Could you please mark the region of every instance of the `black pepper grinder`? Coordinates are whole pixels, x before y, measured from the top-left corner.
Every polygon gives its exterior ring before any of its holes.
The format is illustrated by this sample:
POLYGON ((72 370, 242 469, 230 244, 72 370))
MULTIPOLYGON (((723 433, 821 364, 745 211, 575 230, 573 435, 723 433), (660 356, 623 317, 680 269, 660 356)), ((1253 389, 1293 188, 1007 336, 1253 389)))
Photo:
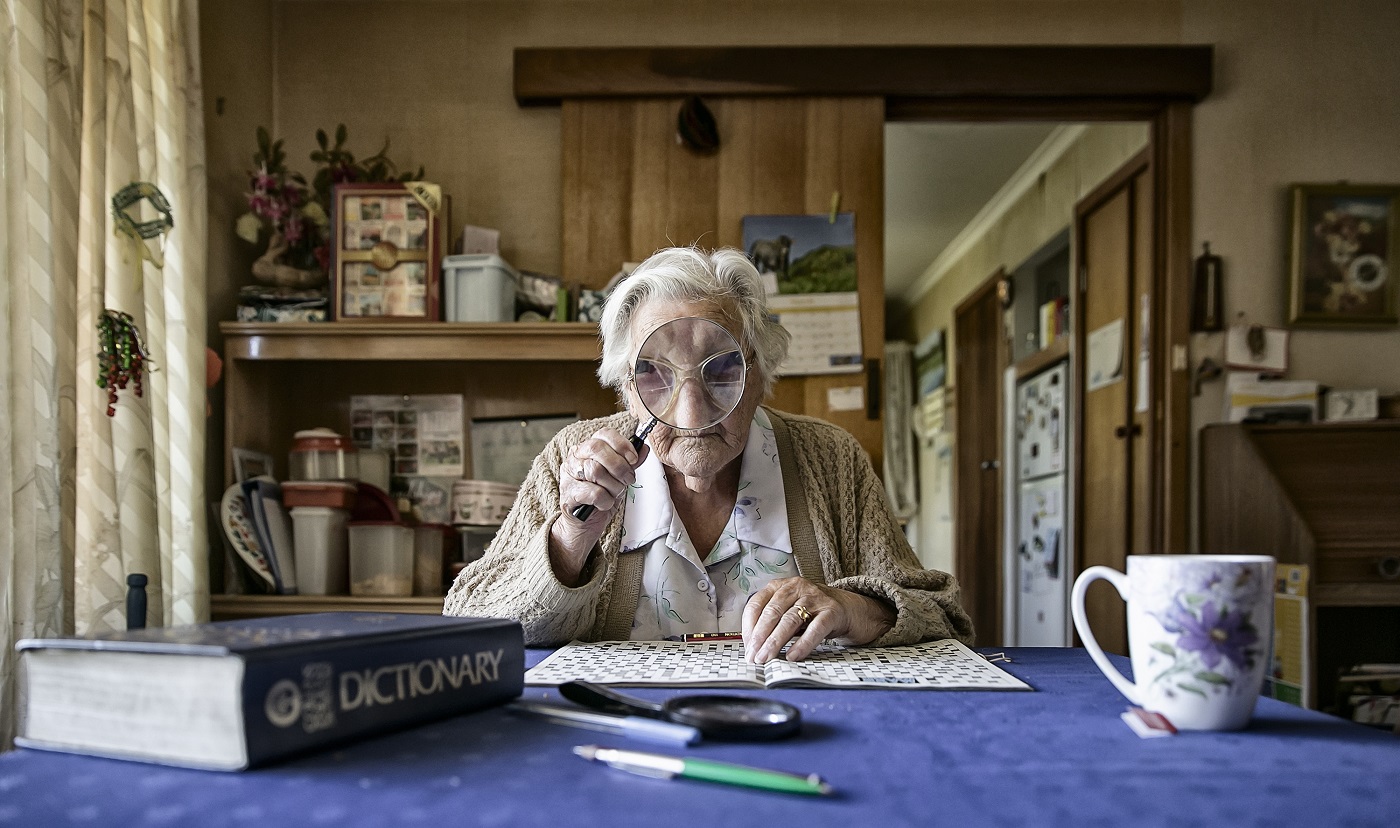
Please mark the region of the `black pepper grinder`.
POLYGON ((128 592, 126 599, 127 629, 132 630, 144 629, 146 625, 147 611, 147 603, 146 586, 149 580, 145 574, 136 573, 127 575, 128 592))

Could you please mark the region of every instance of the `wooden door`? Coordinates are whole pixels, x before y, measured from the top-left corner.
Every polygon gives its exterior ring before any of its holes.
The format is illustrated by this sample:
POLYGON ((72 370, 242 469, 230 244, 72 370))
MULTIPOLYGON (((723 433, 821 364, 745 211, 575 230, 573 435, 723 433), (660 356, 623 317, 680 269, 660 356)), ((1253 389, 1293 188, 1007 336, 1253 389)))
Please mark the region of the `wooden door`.
MULTIPOLYGON (((1079 281, 1076 374, 1079 419, 1077 571, 1099 564, 1123 571, 1127 555, 1154 552, 1152 482, 1156 477, 1151 448, 1153 393, 1152 364, 1152 187, 1146 153, 1130 162, 1076 207, 1076 251, 1079 281)), ((1127 654, 1125 614, 1122 600, 1109 584, 1095 584, 1086 595, 1086 613, 1099 643, 1106 651, 1127 654)))
POLYGON ((718 97, 704 99, 716 118, 722 145, 717 152, 702 156, 676 142, 677 113, 683 98, 569 99, 562 103, 563 277, 587 287, 601 288, 625 262, 638 262, 662 246, 683 245, 742 247, 742 218, 749 214, 829 214, 835 200, 839 210, 855 212, 862 348, 867 373, 786 378, 778 383, 772 403, 780 409, 821 417, 852 431, 881 468, 882 424, 879 408, 878 364, 884 339, 883 232, 883 160, 884 102, 882 98, 718 97), (855 411, 829 409, 828 390, 854 386, 865 388, 866 407, 855 411))
POLYGON ((955 309, 954 334, 956 397, 955 527, 954 572, 961 585, 963 605, 973 621, 978 645, 997 646, 1003 641, 1002 621, 1003 567, 1002 409, 1001 402, 1002 372, 1008 358, 1003 333, 1003 316, 994 286, 1005 274, 998 271, 955 309))

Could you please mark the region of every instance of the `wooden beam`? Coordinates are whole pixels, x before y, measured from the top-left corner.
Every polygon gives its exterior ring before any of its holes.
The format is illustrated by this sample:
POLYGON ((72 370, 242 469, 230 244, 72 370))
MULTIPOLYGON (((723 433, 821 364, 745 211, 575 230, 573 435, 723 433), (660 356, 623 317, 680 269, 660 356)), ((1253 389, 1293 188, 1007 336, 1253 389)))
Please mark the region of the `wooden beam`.
POLYGON ((1190 337, 1189 325, 1193 267, 1191 208, 1192 188, 1192 106, 1181 103, 1166 106, 1153 123, 1152 145, 1156 218, 1154 222, 1158 308, 1153 315, 1158 329, 1154 337, 1154 377, 1161 383, 1156 390, 1158 427, 1154 431, 1159 490, 1156 501, 1161 512, 1155 518, 1158 552, 1173 553, 1191 552, 1189 492, 1190 488, 1191 402, 1189 353, 1190 337))
POLYGON ((514 52, 514 93, 520 105, 558 105, 563 99, 652 97, 682 94, 727 95, 884 96, 896 106, 900 99, 1009 100, 1041 101, 1070 99, 1199 101, 1212 90, 1212 45, 1076 46, 811 46, 650 48, 646 47, 522 48, 514 52))

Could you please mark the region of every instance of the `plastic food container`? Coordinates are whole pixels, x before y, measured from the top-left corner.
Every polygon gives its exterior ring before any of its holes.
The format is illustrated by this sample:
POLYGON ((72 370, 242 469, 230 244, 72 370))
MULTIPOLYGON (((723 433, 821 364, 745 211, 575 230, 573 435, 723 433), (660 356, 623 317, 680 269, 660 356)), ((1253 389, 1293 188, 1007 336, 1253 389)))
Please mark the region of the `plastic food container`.
POLYGON ((475 525, 498 526, 503 522, 513 505, 519 488, 510 484, 481 480, 460 480, 453 483, 452 504, 452 523, 462 525, 475 525))
POLYGON ((348 587, 348 557, 347 553, 349 513, 347 509, 316 506, 295 506, 289 510, 293 523, 293 543, 299 593, 311 595, 345 595, 348 587))
POLYGON ((386 491, 390 489, 390 477, 391 453, 386 449, 362 449, 357 452, 358 478, 361 482, 369 484, 386 491))
POLYGON ((397 523, 378 521, 356 521, 349 524, 349 568, 350 594, 360 596, 410 596, 413 592, 414 570, 414 534, 411 528, 397 523))
POLYGON ((482 557, 486 548, 498 532, 496 527, 457 526, 456 530, 458 534, 460 562, 470 563, 482 557))
POLYGON ((414 580, 413 595, 418 596, 441 596, 443 592, 444 567, 450 550, 454 551, 455 533, 450 525, 435 523, 423 523, 414 527, 414 580))
POLYGON ((515 301, 519 275, 515 269, 495 254, 464 254, 444 257, 442 264, 444 319, 450 322, 511 322, 515 320, 515 301))
POLYGON ((288 481, 281 484, 281 488, 284 505, 289 508, 306 507, 319 507, 344 510, 348 513, 355 505, 357 488, 355 483, 346 481, 288 481))
POLYGON ((356 448, 349 439, 326 427, 295 432, 289 459, 291 480, 352 480, 358 477, 356 448))

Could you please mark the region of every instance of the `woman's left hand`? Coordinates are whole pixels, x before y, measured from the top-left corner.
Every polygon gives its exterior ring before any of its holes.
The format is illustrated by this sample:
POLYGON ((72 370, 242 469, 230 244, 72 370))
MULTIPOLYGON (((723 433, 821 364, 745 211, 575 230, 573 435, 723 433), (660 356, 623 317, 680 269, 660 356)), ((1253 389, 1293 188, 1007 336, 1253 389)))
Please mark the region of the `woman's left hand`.
POLYGON ((867 596, 818 584, 801 577, 792 577, 772 581, 748 599, 743 613, 742 630, 746 660, 755 663, 765 663, 776 657, 794 636, 800 636, 787 648, 786 661, 804 660, 824 639, 840 639, 852 645, 863 645, 875 640, 892 628, 895 621, 895 612, 888 604, 867 596))

